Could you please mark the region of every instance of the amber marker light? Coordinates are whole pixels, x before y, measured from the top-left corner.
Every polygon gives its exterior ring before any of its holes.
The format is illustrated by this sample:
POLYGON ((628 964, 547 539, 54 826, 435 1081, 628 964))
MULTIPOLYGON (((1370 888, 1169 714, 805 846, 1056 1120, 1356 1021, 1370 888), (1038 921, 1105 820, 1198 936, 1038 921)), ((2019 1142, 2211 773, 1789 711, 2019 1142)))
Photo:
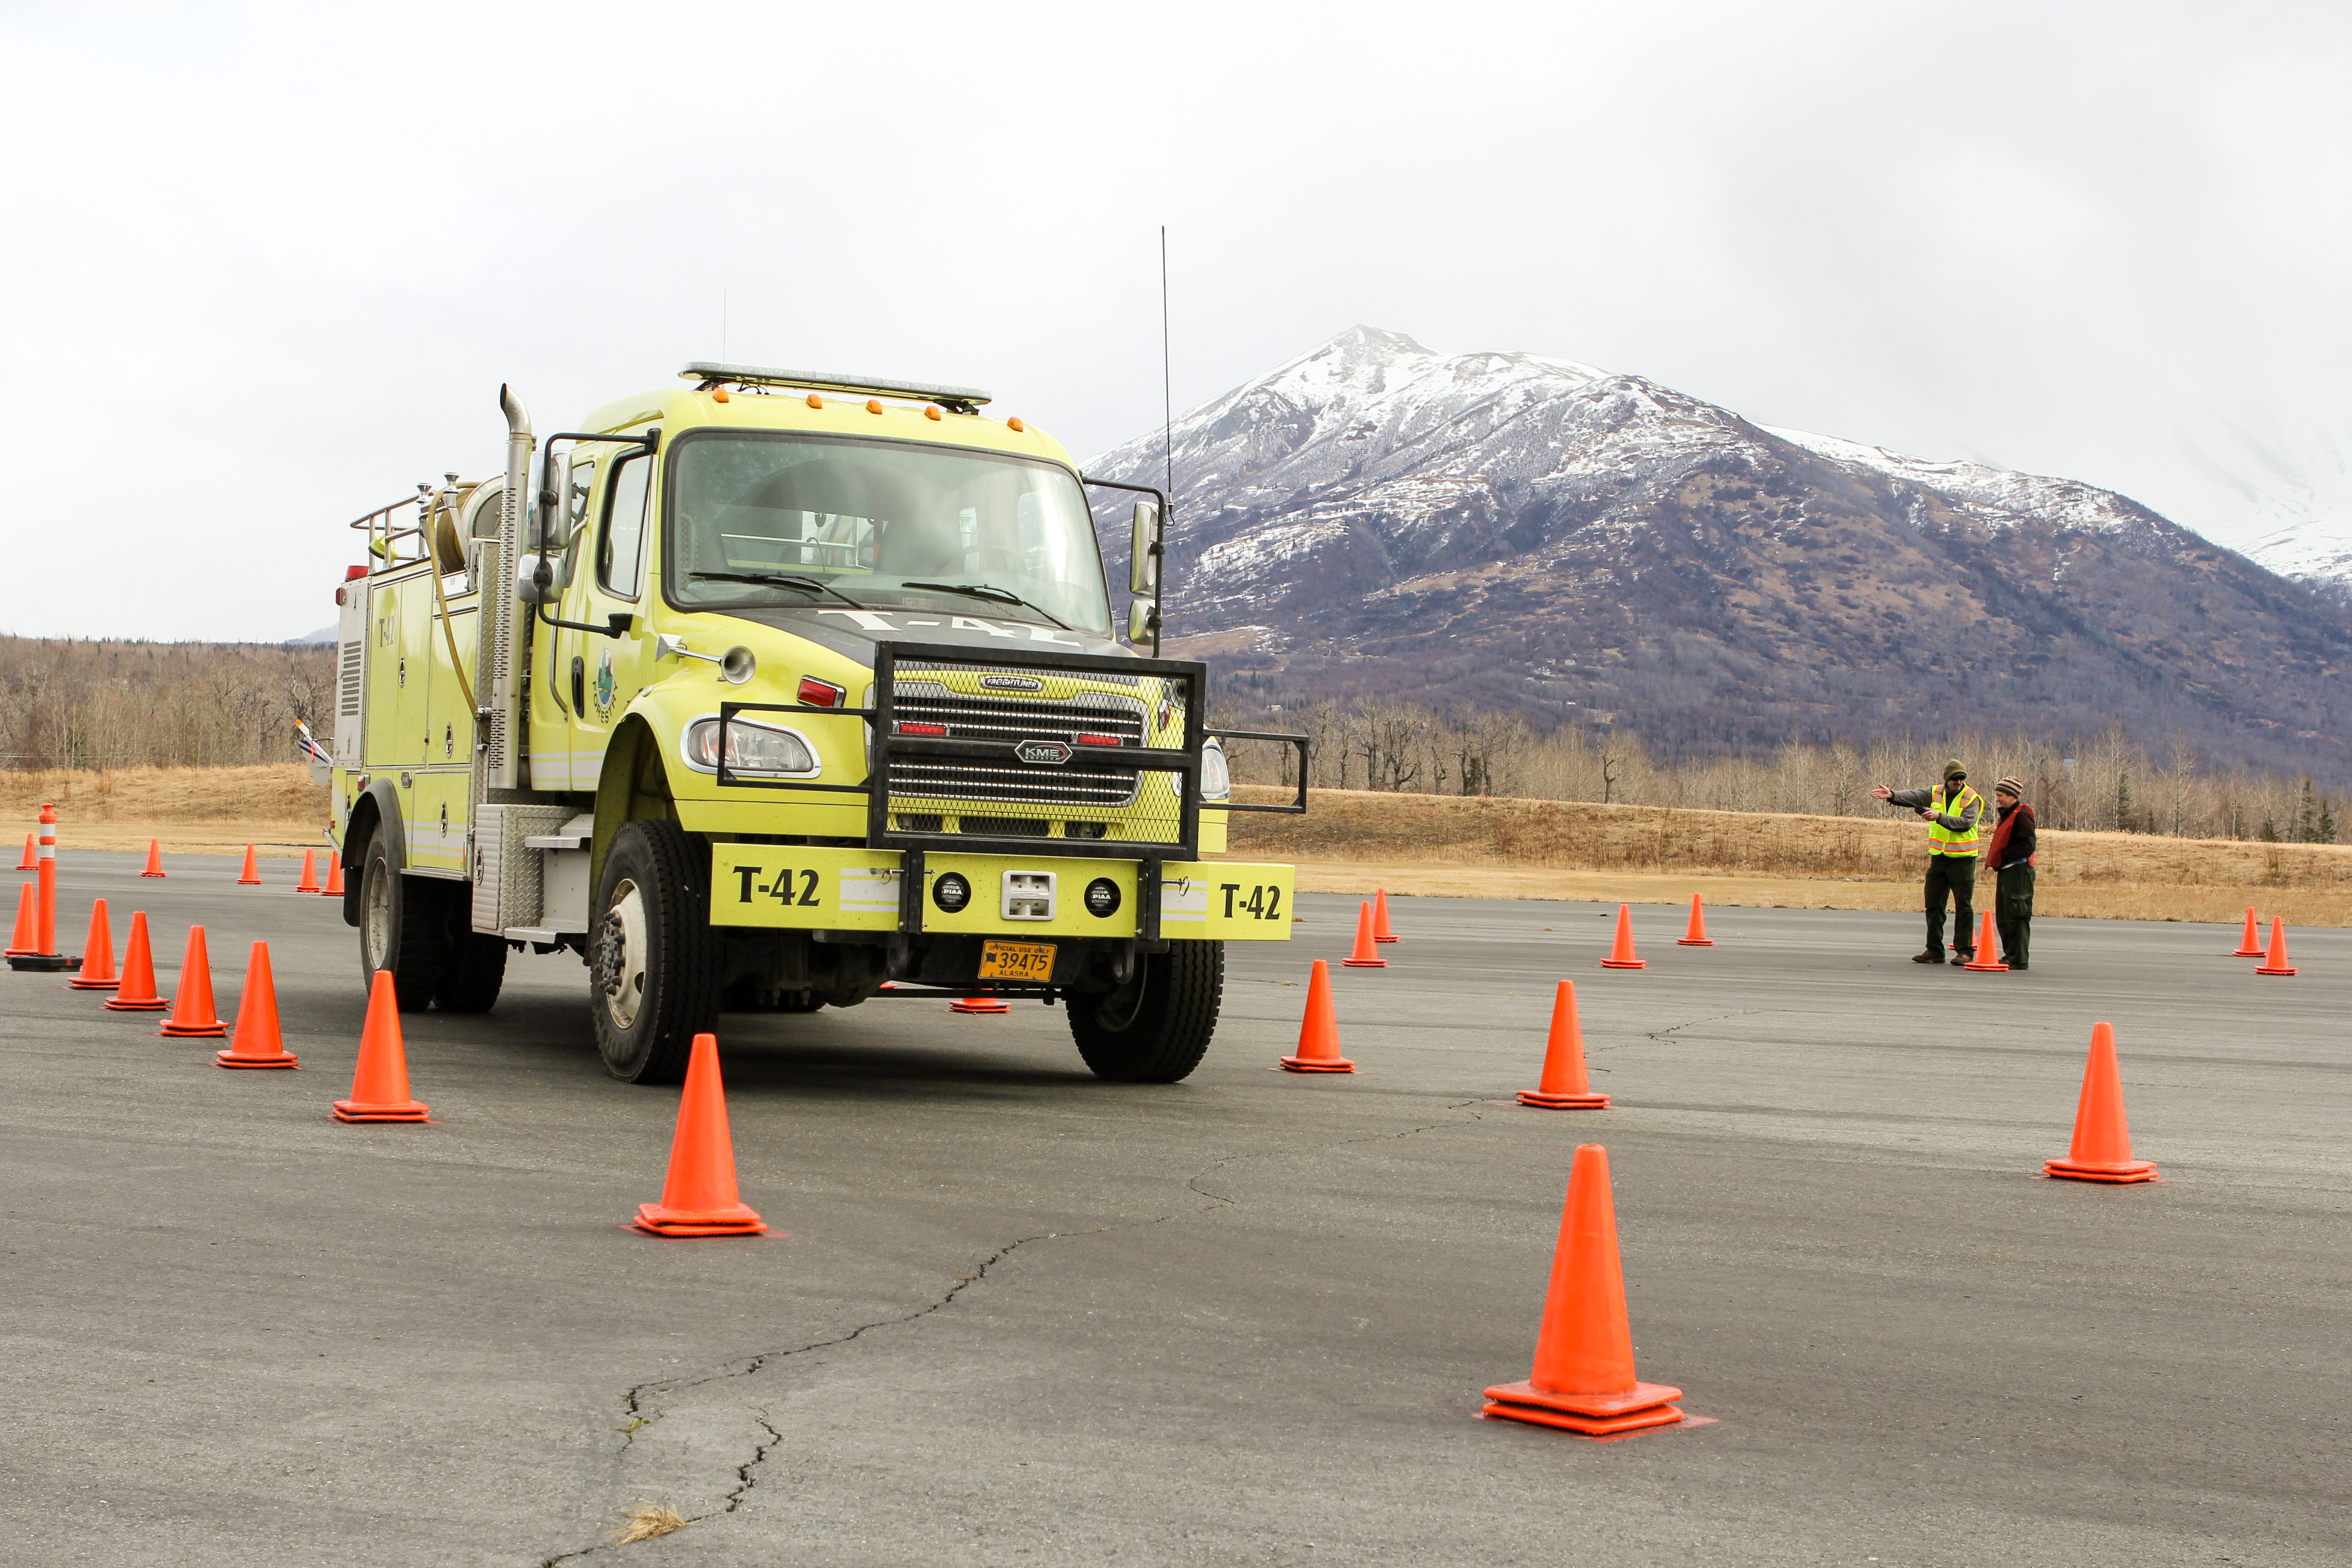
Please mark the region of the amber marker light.
POLYGON ((942 419, 942 412, 938 406, 927 405, 924 409, 926 418, 935 422, 942 419))
POLYGON ((730 401, 730 396, 727 390, 721 387, 712 389, 711 396, 715 402, 723 404, 730 401))
POLYGON ((1008 429, 1015 433, 1023 433, 1025 428, 1024 422, 1018 416, 1009 417, 1006 422, 1008 429))
POLYGON ((877 399, 869 399, 866 405, 866 411, 872 415, 881 415, 884 411, 884 405, 877 399))
POLYGON ((812 393, 807 395, 806 400, 808 406, 814 409, 822 409, 824 405, 824 401, 819 395, 812 393))

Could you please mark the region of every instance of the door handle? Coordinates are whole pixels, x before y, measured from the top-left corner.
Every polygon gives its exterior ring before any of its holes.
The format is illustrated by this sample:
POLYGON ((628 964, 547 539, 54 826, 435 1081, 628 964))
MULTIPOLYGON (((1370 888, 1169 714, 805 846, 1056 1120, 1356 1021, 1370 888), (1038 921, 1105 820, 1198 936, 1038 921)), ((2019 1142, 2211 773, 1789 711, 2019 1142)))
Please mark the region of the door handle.
POLYGON ((583 711, 584 707, 584 658, 576 654, 571 660, 571 686, 572 710, 575 715, 583 711))

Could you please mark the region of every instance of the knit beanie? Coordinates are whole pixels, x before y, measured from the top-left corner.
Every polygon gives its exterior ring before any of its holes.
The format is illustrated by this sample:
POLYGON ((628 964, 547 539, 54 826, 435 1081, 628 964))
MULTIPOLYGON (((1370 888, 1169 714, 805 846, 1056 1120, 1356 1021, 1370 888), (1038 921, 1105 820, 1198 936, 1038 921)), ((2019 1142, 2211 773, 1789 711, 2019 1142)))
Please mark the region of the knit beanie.
POLYGON ((1944 764, 1941 775, 1947 782, 1957 776, 1965 776, 1967 770, 1963 763, 1957 759, 1948 759, 1944 764))

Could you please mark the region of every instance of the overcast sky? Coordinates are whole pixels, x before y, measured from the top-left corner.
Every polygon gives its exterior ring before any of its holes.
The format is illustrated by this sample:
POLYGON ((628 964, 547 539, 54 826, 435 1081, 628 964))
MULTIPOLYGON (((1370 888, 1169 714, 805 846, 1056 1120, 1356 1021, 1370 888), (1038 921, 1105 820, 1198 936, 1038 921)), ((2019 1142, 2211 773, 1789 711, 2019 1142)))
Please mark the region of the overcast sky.
POLYGON ((982 385, 1085 457, 1150 428, 1160 416, 1158 226, 1171 231, 1175 395, 1180 409, 1244 382, 1359 321, 1450 351, 1531 351, 1644 374, 1767 423, 2097 482, 2241 548, 2284 519, 2347 511, 2352 12, 2338 5, 1174 5, 0 6, 0 418, 16 454, 0 511, 0 631, 277 640, 328 625, 354 516, 453 468, 475 477, 500 464, 497 385, 511 381, 545 432, 702 357, 982 385))

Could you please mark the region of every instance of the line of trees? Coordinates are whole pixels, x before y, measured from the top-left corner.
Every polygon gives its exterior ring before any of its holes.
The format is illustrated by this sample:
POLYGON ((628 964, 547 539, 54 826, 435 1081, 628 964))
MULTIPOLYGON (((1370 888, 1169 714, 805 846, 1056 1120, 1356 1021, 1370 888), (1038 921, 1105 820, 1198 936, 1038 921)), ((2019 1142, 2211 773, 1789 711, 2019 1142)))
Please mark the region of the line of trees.
MULTIPOLYGON (((2057 828, 2125 831, 2192 837, 2335 844, 2338 830, 2332 795, 2310 777, 2209 766, 2184 739, 2147 747, 2117 724, 2094 735, 2062 741, 1986 731, 1925 738, 1910 734, 1858 743, 1787 744, 1763 755, 1706 757, 1673 764, 1656 762, 1641 739, 1611 725, 1569 725, 1540 733, 1517 714, 1472 708, 1436 710, 1407 702, 1319 700, 1286 710, 1222 705, 1214 719, 1235 728, 1304 732, 1309 739, 1309 784, 1315 787, 1535 798, 1843 816, 1885 816, 1869 791, 1880 782, 1899 789, 1935 784, 1946 757, 1958 757, 1988 798, 1996 778, 2016 776, 2043 825, 2057 828)), ((1296 751, 1259 742, 1234 748, 1234 773, 1244 783, 1296 784, 1296 751)))
POLYGON ((228 766, 295 760, 292 726, 304 721, 323 739, 331 731, 335 652, 331 645, 163 643, 133 640, 41 639, 0 636, 0 766, 10 770, 100 769, 142 765, 228 766))

